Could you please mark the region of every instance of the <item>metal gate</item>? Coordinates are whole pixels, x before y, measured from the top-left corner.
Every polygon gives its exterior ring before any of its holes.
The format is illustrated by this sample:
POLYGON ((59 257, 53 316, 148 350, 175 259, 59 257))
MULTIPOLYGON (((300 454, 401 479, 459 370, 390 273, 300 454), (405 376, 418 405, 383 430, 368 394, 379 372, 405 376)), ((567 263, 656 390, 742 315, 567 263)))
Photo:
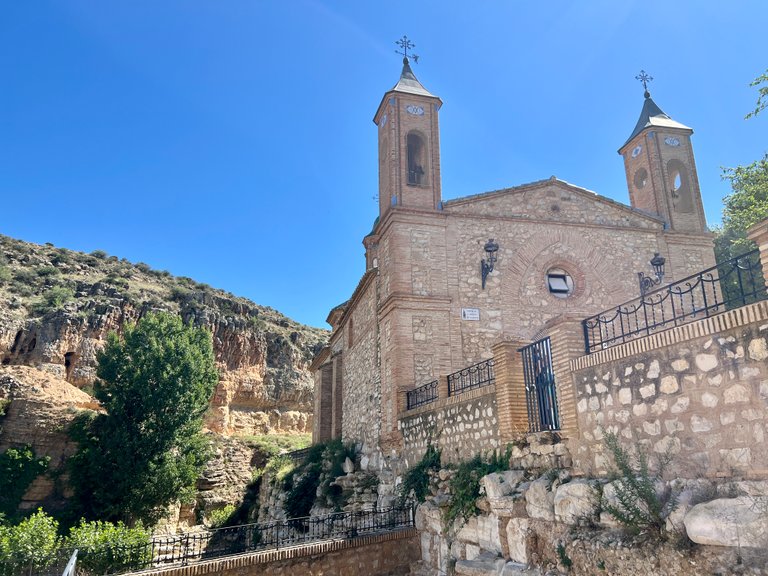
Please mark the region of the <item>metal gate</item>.
POLYGON ((550 338, 548 337, 520 349, 523 363, 529 428, 529 432, 537 432, 545 430, 559 430, 560 428, 554 371, 552 365, 550 338))

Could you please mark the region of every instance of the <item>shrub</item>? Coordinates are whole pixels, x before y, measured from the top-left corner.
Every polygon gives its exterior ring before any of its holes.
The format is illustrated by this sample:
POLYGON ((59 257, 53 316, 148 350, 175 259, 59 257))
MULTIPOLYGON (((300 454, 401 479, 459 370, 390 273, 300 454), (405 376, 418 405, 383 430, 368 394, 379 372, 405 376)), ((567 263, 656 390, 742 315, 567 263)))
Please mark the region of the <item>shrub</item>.
POLYGON ((633 455, 621 445, 616 435, 612 433, 605 433, 605 444, 613 457, 616 468, 612 476, 617 500, 616 505, 603 500, 602 509, 610 514, 631 533, 664 539, 666 519, 677 506, 679 494, 669 488, 660 492, 656 489, 661 483, 665 467, 669 464, 671 457, 669 453, 659 458, 656 473, 651 473, 648 456, 642 447, 637 446, 633 455))
POLYGON ((4 284, 9 282, 12 278, 12 274, 10 270, 7 266, 0 264, 0 284, 4 284))
POLYGON ((334 508, 339 509, 343 506, 344 494, 330 484, 338 477, 344 474, 343 465, 346 458, 355 459, 355 448, 351 445, 344 445, 339 438, 324 443, 312 446, 303 462, 283 479, 283 486, 287 493, 283 506, 285 511, 289 518, 308 516, 317 496, 327 500, 334 508))
POLYGON ((218 528, 230 525, 230 520, 236 510, 236 506, 229 504, 222 508, 213 510, 209 512, 206 524, 209 528, 218 528))
POLYGON ((257 448, 262 452, 270 456, 275 456, 281 453, 294 451, 308 447, 311 443, 311 434, 268 434, 264 435, 255 435, 242 437, 251 446, 257 448))
POLYGON ((500 455, 494 453, 485 458, 479 455, 458 465, 449 482, 451 497, 449 504, 444 511, 444 521, 446 526, 450 526, 456 519, 467 520, 478 513, 476 502, 480 495, 480 479, 489 474, 508 469, 511 455, 511 446, 508 446, 504 454, 500 455))
POLYGON ((41 301, 32 306, 32 312, 41 315, 59 309, 67 302, 74 298, 74 292, 71 288, 64 286, 54 286, 44 292, 41 301))
POLYGON ((101 260, 106 259, 108 255, 105 251, 101 250, 95 250, 90 253, 90 255, 94 257, 101 260))
POLYGON ((90 522, 81 519, 79 524, 71 528, 67 537, 63 544, 69 549, 78 549, 78 568, 86 570, 94 574, 110 574, 120 570, 144 568, 151 559, 150 532, 141 525, 131 528, 126 526, 121 522, 114 524, 100 521, 90 522))
POLYGON ((61 543, 58 533, 58 522, 38 508, 38 511, 15 526, 0 526, 0 576, 14 576, 45 568, 54 562, 61 543))
POLYGON ((425 453, 420 461, 403 475, 402 482, 399 487, 400 497, 399 496, 400 505, 403 505, 412 498, 419 502, 424 502, 429 492, 429 476, 430 472, 437 472, 440 468, 441 451, 430 442, 427 446, 425 453))
POLYGON ((23 269, 16 270, 14 274, 14 281, 19 284, 26 285, 36 285, 38 277, 36 273, 30 269, 22 268, 23 269))
POLYGON ((54 266, 41 266, 34 269, 36 275, 41 278, 48 278, 56 276, 62 273, 54 266))
POLYGON ((0 512, 9 518, 14 516, 23 495, 33 480, 47 469, 50 457, 37 458, 30 445, 19 448, 8 448, 4 453, 0 454, 0 512))

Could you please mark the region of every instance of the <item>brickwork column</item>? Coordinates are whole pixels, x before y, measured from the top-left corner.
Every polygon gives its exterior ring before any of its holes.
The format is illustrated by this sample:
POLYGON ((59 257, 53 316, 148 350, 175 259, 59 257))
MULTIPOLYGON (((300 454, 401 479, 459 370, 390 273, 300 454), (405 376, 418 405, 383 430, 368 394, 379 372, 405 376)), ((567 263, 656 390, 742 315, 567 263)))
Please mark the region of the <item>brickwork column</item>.
POLYGON ((562 434, 566 438, 576 438, 578 434, 578 424, 576 406, 576 388, 577 384, 570 369, 570 360, 585 355, 585 346, 581 319, 569 316, 561 316, 549 322, 546 328, 546 332, 550 339, 553 370, 555 378, 560 420, 562 434))
POLYGON ((529 428, 528 423, 523 366, 521 356, 518 350, 528 343, 515 340, 507 340, 495 344, 492 348, 496 381, 496 393, 499 429, 499 436, 502 446, 506 445, 527 432, 529 428))
POLYGON ((766 286, 768 286, 768 218, 750 228, 747 232, 747 238, 757 244, 760 251, 760 259, 766 286))
POLYGON ((317 409, 314 415, 313 443, 321 443, 331 439, 333 414, 332 407, 333 385, 333 368, 331 363, 327 363, 320 368, 320 388, 316 402, 317 409))

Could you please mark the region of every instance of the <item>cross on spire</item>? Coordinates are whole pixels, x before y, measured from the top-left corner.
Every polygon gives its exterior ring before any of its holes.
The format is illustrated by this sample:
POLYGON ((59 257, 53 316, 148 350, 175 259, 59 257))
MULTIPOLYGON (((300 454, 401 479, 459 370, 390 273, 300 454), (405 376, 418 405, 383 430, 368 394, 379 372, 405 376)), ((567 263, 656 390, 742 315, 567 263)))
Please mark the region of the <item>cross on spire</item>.
POLYGON ((405 61, 412 59, 414 63, 418 63, 419 56, 415 54, 408 54, 409 49, 415 48, 415 44, 414 44, 404 35, 401 39, 395 42, 400 47, 402 51, 395 50, 396 53, 402 55, 405 61))
POLYGON ((641 69, 640 73, 634 78, 638 80, 643 84, 644 90, 644 94, 645 98, 649 98, 650 94, 647 87, 648 82, 653 81, 653 77, 641 69))

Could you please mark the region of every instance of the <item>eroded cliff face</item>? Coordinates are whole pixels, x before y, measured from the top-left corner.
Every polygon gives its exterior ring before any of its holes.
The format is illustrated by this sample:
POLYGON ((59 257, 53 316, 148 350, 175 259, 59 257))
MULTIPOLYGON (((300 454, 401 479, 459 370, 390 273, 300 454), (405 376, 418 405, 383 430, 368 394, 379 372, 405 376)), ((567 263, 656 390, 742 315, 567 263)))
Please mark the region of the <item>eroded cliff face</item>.
POLYGON ((306 432, 312 429, 313 383, 308 368, 311 358, 327 339, 327 331, 301 325, 270 309, 186 278, 179 278, 97 252, 90 255, 53 247, 36 245, 0 236, 0 363, 5 366, 29 366, 53 375, 86 392, 90 390, 96 376, 97 353, 104 345, 109 332, 121 332, 126 323, 135 321, 149 311, 164 310, 180 314, 184 320, 211 330, 220 378, 205 422, 210 429, 221 434, 263 434, 273 432, 306 432))

